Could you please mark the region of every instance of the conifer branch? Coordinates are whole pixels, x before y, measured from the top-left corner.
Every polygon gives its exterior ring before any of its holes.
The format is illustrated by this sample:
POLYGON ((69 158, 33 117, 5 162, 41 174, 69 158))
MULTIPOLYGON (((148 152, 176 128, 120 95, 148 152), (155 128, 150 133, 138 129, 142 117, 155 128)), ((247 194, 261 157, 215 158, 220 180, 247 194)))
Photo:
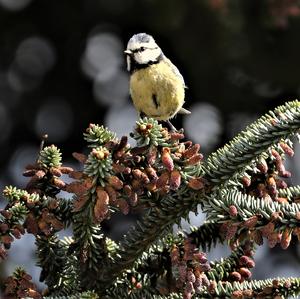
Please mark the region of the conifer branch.
POLYGON ((124 270, 132 267, 135 261, 140 257, 143 252, 148 250, 151 244, 154 243, 165 234, 168 233, 172 224, 179 222, 181 218, 187 218, 189 211, 195 211, 198 205, 203 198, 203 194, 199 193, 191 192, 189 188, 184 187, 175 194, 171 196, 166 195, 163 200, 161 208, 156 207, 150 211, 148 215, 147 215, 131 229, 121 243, 119 248, 116 253, 112 264, 107 266, 104 271, 103 281, 106 285, 113 283, 112 272, 114 277, 118 276, 124 270))
POLYGON ((254 197, 240 192, 236 190, 227 190, 225 189, 217 193, 214 193, 204 205, 204 210, 208 215, 206 220, 216 223, 223 223, 229 220, 240 221, 246 221, 255 216, 257 217, 256 226, 263 225, 276 217, 276 223, 282 225, 282 227, 290 226, 295 227, 300 225, 299 215, 300 211, 300 204, 296 203, 290 203, 282 204, 278 202, 271 201, 267 201, 264 199, 254 197), (230 214, 230 207, 233 206, 237 208, 237 215, 234 216, 230 214))
POLYGON ((279 192, 279 197, 286 197, 290 199, 293 198, 300 198, 300 185, 296 185, 298 186, 292 186, 284 189, 280 189, 279 192))
POLYGON ((204 167, 206 171, 207 178, 211 181, 217 184, 230 183, 230 181, 244 171, 246 167, 251 165, 252 162, 262 154, 271 146, 276 144, 282 139, 290 138, 293 135, 299 132, 300 122, 300 101, 291 101, 293 102, 288 102, 284 105, 279 107, 265 115, 249 126, 228 144, 210 155, 205 163, 204 167))
POLYGON ((188 234, 188 237, 192 239, 192 241, 197 247, 201 248, 205 251, 208 251, 218 243, 222 243, 224 242, 223 238, 220 233, 219 226, 221 226, 215 223, 205 223, 198 227, 191 227, 191 233, 188 234))

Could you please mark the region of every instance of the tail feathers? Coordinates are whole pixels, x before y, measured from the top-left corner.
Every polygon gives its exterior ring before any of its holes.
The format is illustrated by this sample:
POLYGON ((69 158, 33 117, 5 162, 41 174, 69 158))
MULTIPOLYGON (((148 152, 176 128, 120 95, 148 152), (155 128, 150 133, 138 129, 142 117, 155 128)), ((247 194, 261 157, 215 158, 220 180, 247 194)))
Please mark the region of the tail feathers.
POLYGON ((179 108, 181 109, 177 112, 180 114, 184 114, 185 115, 190 114, 192 113, 188 110, 182 107, 183 108, 179 108))

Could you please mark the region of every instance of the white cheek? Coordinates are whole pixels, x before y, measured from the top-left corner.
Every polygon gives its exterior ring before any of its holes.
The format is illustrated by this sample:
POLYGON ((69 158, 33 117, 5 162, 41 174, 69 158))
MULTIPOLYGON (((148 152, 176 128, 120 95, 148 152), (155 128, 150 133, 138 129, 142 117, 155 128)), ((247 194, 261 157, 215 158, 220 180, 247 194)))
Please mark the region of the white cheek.
POLYGON ((126 58, 127 64, 127 71, 130 72, 131 70, 131 59, 128 55, 126 58))
POLYGON ((134 56, 135 61, 140 64, 146 63, 147 62, 144 55, 141 53, 135 53, 134 56))

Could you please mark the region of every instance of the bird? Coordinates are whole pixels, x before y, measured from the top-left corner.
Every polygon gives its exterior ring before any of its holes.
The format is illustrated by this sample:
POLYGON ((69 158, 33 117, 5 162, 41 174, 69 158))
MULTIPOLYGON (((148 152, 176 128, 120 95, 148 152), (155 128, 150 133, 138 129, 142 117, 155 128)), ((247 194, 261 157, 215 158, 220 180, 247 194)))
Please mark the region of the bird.
POLYGON ((152 36, 145 33, 139 33, 133 35, 129 40, 125 52, 127 65, 127 69, 130 74, 130 95, 136 109, 141 117, 145 116, 153 118, 159 121, 165 121, 173 131, 177 131, 170 121, 177 113, 184 114, 190 114, 191 112, 183 107, 185 100, 185 90, 186 86, 183 77, 176 66, 167 58, 152 36))

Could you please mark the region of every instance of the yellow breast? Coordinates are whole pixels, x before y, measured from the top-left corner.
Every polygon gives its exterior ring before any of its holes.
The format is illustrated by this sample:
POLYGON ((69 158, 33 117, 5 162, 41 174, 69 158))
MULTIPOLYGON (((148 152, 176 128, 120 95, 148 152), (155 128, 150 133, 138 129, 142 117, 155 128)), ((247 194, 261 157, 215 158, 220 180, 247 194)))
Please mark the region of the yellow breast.
POLYGON ((183 81, 174 71, 170 62, 165 59, 158 63, 136 71, 131 75, 130 84, 130 93, 134 104, 139 113, 143 113, 147 116, 155 118, 159 120, 166 120, 173 117, 177 113, 184 103, 184 85, 183 81))

